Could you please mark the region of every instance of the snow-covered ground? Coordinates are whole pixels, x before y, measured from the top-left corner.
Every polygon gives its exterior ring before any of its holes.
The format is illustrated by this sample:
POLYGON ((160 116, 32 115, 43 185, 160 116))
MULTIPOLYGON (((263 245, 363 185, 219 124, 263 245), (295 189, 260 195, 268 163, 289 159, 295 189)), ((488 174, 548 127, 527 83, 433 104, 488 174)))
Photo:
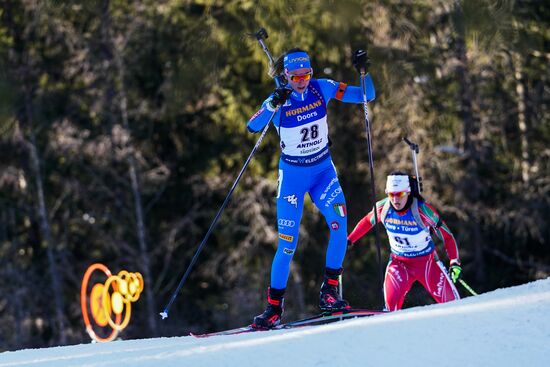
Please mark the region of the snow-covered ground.
POLYGON ((113 366, 136 367, 186 366, 199 367, 248 366, 277 367, 338 366, 388 366, 411 367, 446 366, 460 367, 475 366, 497 366, 550 367, 550 278, 520 286, 498 290, 452 303, 413 308, 403 311, 360 319, 344 321, 329 325, 198 339, 191 336, 121 341, 0 353, 0 367, 9 366, 113 366))

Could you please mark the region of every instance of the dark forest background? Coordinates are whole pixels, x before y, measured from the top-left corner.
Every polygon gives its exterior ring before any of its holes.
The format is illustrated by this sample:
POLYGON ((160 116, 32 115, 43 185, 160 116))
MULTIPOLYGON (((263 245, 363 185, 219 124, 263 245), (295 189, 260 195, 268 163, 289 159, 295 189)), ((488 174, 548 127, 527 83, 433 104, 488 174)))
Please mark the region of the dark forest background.
MULTIPOLYGON (((466 280, 478 293, 524 283, 550 276, 550 194, 550 73, 550 2, 540 0, 378 1, 127 0, 0 0, 0 350, 89 342, 80 311, 79 295, 81 279, 88 265, 100 261, 116 273, 123 269, 144 274, 145 290, 133 308, 131 324, 120 335, 124 339, 177 335, 244 325, 263 310, 272 257, 277 243, 275 201, 279 147, 275 129, 268 132, 171 310, 168 320, 159 317, 258 137, 246 131, 246 122, 273 88, 266 56, 249 33, 265 27, 270 35, 266 42, 275 57, 293 46, 309 51, 316 76, 359 85, 359 78, 350 61, 353 49, 368 47, 378 98, 370 105, 377 195, 381 199, 386 174, 395 169, 412 170, 411 150, 401 140, 405 135, 420 145, 419 164, 427 199, 437 207, 458 240, 466 280)), ((373 206, 362 106, 331 102, 329 112, 332 153, 348 203, 350 228, 373 206)), ((285 316, 287 320, 316 312, 329 230, 320 214, 308 198, 289 281, 285 316)), ((345 262, 344 295, 355 307, 381 308, 375 237, 370 233, 348 252, 345 262)), ((414 286, 404 307, 433 303, 423 289, 414 286)), ((389 253, 385 235, 381 234, 383 267, 389 253)))

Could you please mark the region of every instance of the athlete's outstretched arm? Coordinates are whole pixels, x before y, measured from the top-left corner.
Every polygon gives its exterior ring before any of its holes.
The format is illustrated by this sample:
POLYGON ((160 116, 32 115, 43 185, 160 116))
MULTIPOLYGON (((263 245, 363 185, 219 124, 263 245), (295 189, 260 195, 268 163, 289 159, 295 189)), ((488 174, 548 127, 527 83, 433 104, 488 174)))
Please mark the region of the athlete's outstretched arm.
MULTIPOLYGON (((333 98, 348 103, 363 103, 363 94, 360 86, 350 86, 344 83, 335 81, 328 79, 319 79, 318 81, 321 88, 322 92, 328 103, 329 100, 333 98)), ((374 100, 376 95, 374 85, 369 73, 365 78, 367 101, 371 101, 374 100)))
MULTIPOLYGON (((360 220, 348 237, 348 240, 354 243, 370 231, 370 230, 375 224, 374 212, 372 209, 367 215, 360 220)), ((377 218, 380 223, 381 213, 386 199, 380 201, 376 203, 377 213, 377 218)))

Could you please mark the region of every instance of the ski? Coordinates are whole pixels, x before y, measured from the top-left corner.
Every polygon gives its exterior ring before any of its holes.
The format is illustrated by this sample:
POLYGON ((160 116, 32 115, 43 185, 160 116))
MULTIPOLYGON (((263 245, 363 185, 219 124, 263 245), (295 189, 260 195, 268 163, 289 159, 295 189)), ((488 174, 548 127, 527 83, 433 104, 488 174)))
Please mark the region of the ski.
POLYGON ((386 313, 386 311, 373 310, 359 309, 343 309, 345 310, 331 311, 327 311, 312 317, 299 320, 293 321, 279 325, 275 329, 285 329, 311 325, 318 324, 324 324, 332 322, 341 320, 361 317, 374 316, 374 315, 386 313))
POLYGON ((341 320, 354 318, 371 316, 386 313, 386 311, 359 309, 342 309, 344 310, 330 311, 326 311, 319 314, 302 319, 288 322, 269 329, 267 328, 259 328, 251 325, 227 330, 202 334, 196 334, 190 333, 190 335, 199 338, 204 338, 214 336, 219 336, 234 335, 252 332, 274 330, 288 329, 319 324, 323 324, 335 322, 341 320))
POLYGON ((263 330, 263 329, 259 329, 250 325, 248 326, 240 327, 238 328, 208 333, 202 334, 198 334, 190 333, 190 336, 192 336, 196 338, 203 338, 215 336, 234 335, 250 332, 263 330))

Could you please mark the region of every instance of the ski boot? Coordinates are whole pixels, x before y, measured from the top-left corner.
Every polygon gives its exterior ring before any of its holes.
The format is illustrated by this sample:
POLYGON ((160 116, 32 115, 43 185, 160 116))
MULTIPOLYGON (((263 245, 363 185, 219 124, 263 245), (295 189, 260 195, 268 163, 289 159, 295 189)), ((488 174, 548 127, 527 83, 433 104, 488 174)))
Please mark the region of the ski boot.
POLYGON ((337 270, 328 268, 326 268, 325 273, 324 280, 320 292, 320 301, 319 306, 321 310, 326 311, 345 309, 350 308, 349 303, 341 298, 338 288, 339 282, 338 278, 342 273, 343 269, 341 268, 337 270))
POLYGON ((285 289, 268 288, 268 299, 267 297, 268 304, 266 310, 262 314, 255 317, 252 326, 256 328, 263 329, 269 329, 274 327, 280 324, 281 322, 282 315, 284 311, 284 297, 285 289))

